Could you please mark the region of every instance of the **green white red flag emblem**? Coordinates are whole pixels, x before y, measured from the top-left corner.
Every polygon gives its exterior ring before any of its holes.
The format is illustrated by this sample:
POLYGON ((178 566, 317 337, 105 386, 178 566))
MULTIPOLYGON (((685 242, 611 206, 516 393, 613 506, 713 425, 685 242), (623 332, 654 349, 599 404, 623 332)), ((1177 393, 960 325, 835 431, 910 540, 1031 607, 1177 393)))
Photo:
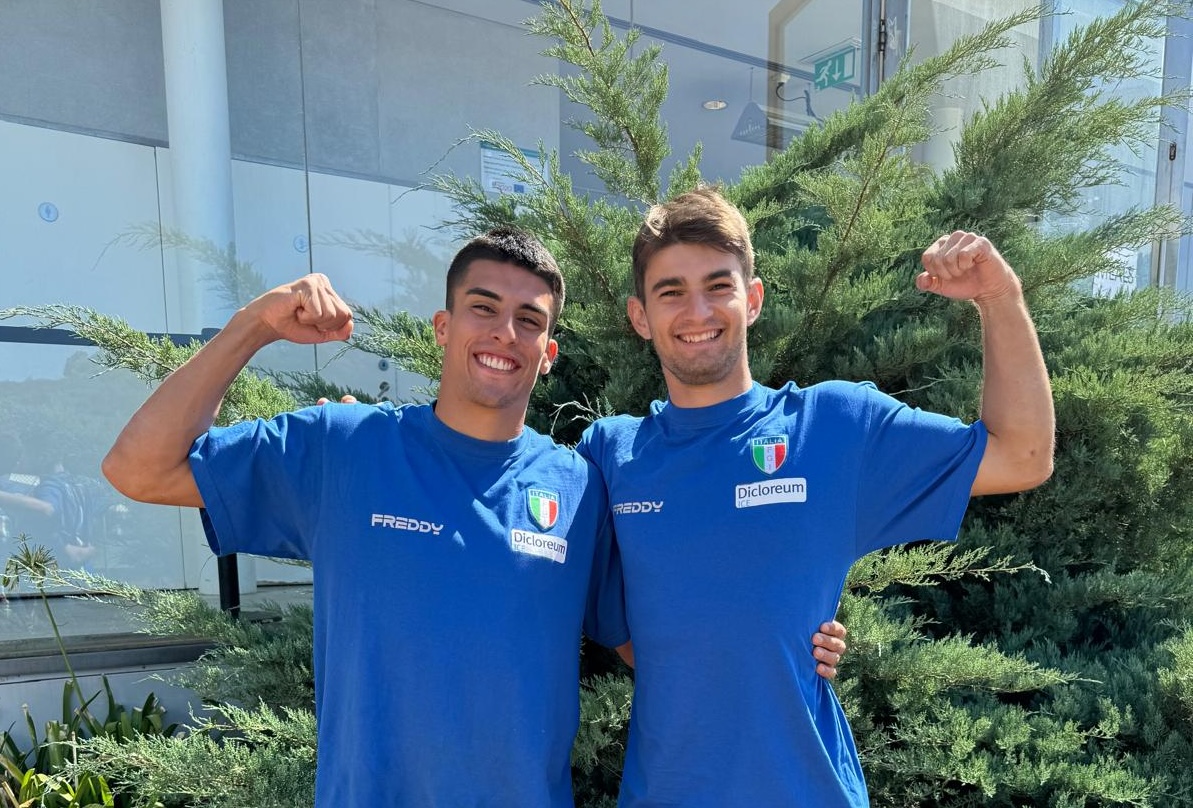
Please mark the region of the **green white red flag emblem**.
POLYGON ((756 466, 766 474, 771 474, 781 467, 786 459, 788 442, 787 436, 769 436, 751 439, 750 443, 753 460, 756 466))
POLYGON ((531 517, 540 528, 545 530, 550 528, 557 522, 559 511, 559 498, 557 493, 541 489, 528 489, 528 506, 531 517))

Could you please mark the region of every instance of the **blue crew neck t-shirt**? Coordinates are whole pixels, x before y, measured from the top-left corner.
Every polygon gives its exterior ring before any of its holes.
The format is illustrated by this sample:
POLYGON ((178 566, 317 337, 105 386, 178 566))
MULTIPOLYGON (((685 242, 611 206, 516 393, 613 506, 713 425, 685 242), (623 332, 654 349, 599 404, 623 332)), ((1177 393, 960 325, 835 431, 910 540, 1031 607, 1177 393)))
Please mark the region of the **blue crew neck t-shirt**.
POLYGON ((577 448, 600 467, 608 487, 624 578, 626 615, 636 658, 635 693, 620 799, 622 808, 739 806, 853 808, 869 804, 858 755, 844 714, 829 683, 817 675, 807 643, 821 622, 836 612, 846 574, 855 560, 876 549, 917 539, 955 539, 986 443, 985 428, 908 407, 868 385, 828 381, 802 390, 791 383, 776 391, 756 384, 740 397, 710 407, 686 409, 656 402, 648 417, 613 416, 593 423, 577 448))
POLYGON ((331 404, 210 431, 192 449, 191 466, 206 506, 205 522, 212 551, 310 560, 314 579, 314 667, 318 737, 316 806, 503 806, 569 808, 573 805, 569 757, 578 722, 578 659, 581 628, 602 644, 616 646, 627 641, 620 619, 620 588, 605 612, 600 593, 610 590, 604 566, 610 564, 609 515, 603 482, 591 463, 528 428, 509 442, 486 442, 453 431, 436 418, 430 406, 373 406, 331 404))

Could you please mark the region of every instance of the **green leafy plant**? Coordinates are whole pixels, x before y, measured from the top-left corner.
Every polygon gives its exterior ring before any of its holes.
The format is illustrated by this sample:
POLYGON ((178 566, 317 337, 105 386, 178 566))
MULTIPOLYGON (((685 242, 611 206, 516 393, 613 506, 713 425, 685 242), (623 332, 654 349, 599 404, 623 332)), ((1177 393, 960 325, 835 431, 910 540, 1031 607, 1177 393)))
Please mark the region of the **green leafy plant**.
POLYGON ((28 537, 21 535, 18 550, 6 560, 0 586, 6 590, 16 587, 24 579, 34 587, 44 608, 69 677, 63 688, 60 720, 47 721, 41 734, 27 708, 23 714, 32 746, 22 750, 10 730, 0 732, 0 794, 14 806, 36 805, 40 808, 88 808, 92 806, 122 806, 128 802, 114 794, 106 778, 79 762, 79 745, 89 739, 106 738, 119 745, 146 736, 171 737, 179 730, 178 723, 164 724, 165 709, 153 692, 149 693, 141 705, 130 710, 118 703, 106 676, 101 677, 102 689, 89 697, 85 697, 46 593, 47 583, 62 579, 53 555, 43 546, 29 546, 28 537), (106 715, 101 719, 93 713, 92 706, 101 695, 106 695, 106 715))
POLYGON ((46 591, 47 581, 58 568, 58 564, 51 551, 41 545, 30 545, 27 537, 23 534, 18 537, 18 549, 6 560, 3 571, 0 575, 0 589, 7 591, 16 588, 24 578, 34 587, 44 609, 65 667, 69 675, 69 685, 81 703, 85 698, 72 665, 64 643, 46 591))
POLYGON ((115 796, 105 779, 97 774, 85 773, 75 779, 69 780, 30 769, 16 778, 16 789, 7 782, 0 785, 0 797, 7 801, 5 808, 115 808, 118 804, 115 796))
POLYGON ((103 683, 109 706, 108 717, 101 722, 90 713, 89 706, 101 694, 97 693, 85 702, 78 703, 74 683, 64 684, 61 720, 47 721, 40 736, 34 720, 26 707, 23 714, 32 746, 23 751, 10 731, 0 732, 0 793, 15 806, 34 805, 52 808, 82 808, 93 805, 110 806, 126 805, 113 792, 107 779, 79 762, 79 744, 91 737, 105 736, 121 742, 141 734, 172 734, 177 726, 162 727, 164 710, 151 693, 144 705, 130 712, 117 705, 105 676, 103 683))

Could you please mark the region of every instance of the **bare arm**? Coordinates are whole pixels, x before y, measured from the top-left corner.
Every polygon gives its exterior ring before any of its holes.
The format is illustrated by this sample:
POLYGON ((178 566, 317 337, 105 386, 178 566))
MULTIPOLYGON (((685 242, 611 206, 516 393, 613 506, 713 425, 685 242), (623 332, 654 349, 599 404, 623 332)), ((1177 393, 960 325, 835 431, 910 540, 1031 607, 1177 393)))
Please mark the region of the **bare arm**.
POLYGON ((233 315, 226 327, 184 364, 163 381, 123 429, 102 464, 103 473, 115 488, 130 498, 144 502, 199 507, 204 505, 189 466, 188 456, 194 440, 210 428, 218 414, 221 401, 235 377, 262 347, 282 339, 305 345, 347 339, 353 327, 350 309, 336 294, 325 276, 309 275, 260 295, 233 315))
POLYGON ((38 513, 45 516, 54 516, 54 508, 50 503, 32 496, 22 494, 0 491, 0 506, 5 506, 13 508, 20 508, 38 513))
POLYGON ((959 231, 940 239, 924 253, 924 272, 917 279, 918 288, 952 298, 972 300, 981 314, 983 342, 983 380, 981 417, 990 435, 970 495, 1006 493, 1029 489, 1046 481, 1052 473, 1055 420, 1049 377, 1017 275, 988 240, 975 234, 959 231))

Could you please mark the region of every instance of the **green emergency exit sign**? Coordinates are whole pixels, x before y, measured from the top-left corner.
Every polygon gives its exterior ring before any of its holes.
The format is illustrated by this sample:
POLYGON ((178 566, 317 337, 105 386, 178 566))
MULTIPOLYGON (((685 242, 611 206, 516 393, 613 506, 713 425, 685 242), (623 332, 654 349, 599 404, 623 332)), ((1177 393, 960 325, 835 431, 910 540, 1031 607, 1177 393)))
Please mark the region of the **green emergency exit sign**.
POLYGON ((819 90, 831 87, 853 79, 856 73, 856 49, 852 48, 836 52, 814 62, 814 87, 819 90))

